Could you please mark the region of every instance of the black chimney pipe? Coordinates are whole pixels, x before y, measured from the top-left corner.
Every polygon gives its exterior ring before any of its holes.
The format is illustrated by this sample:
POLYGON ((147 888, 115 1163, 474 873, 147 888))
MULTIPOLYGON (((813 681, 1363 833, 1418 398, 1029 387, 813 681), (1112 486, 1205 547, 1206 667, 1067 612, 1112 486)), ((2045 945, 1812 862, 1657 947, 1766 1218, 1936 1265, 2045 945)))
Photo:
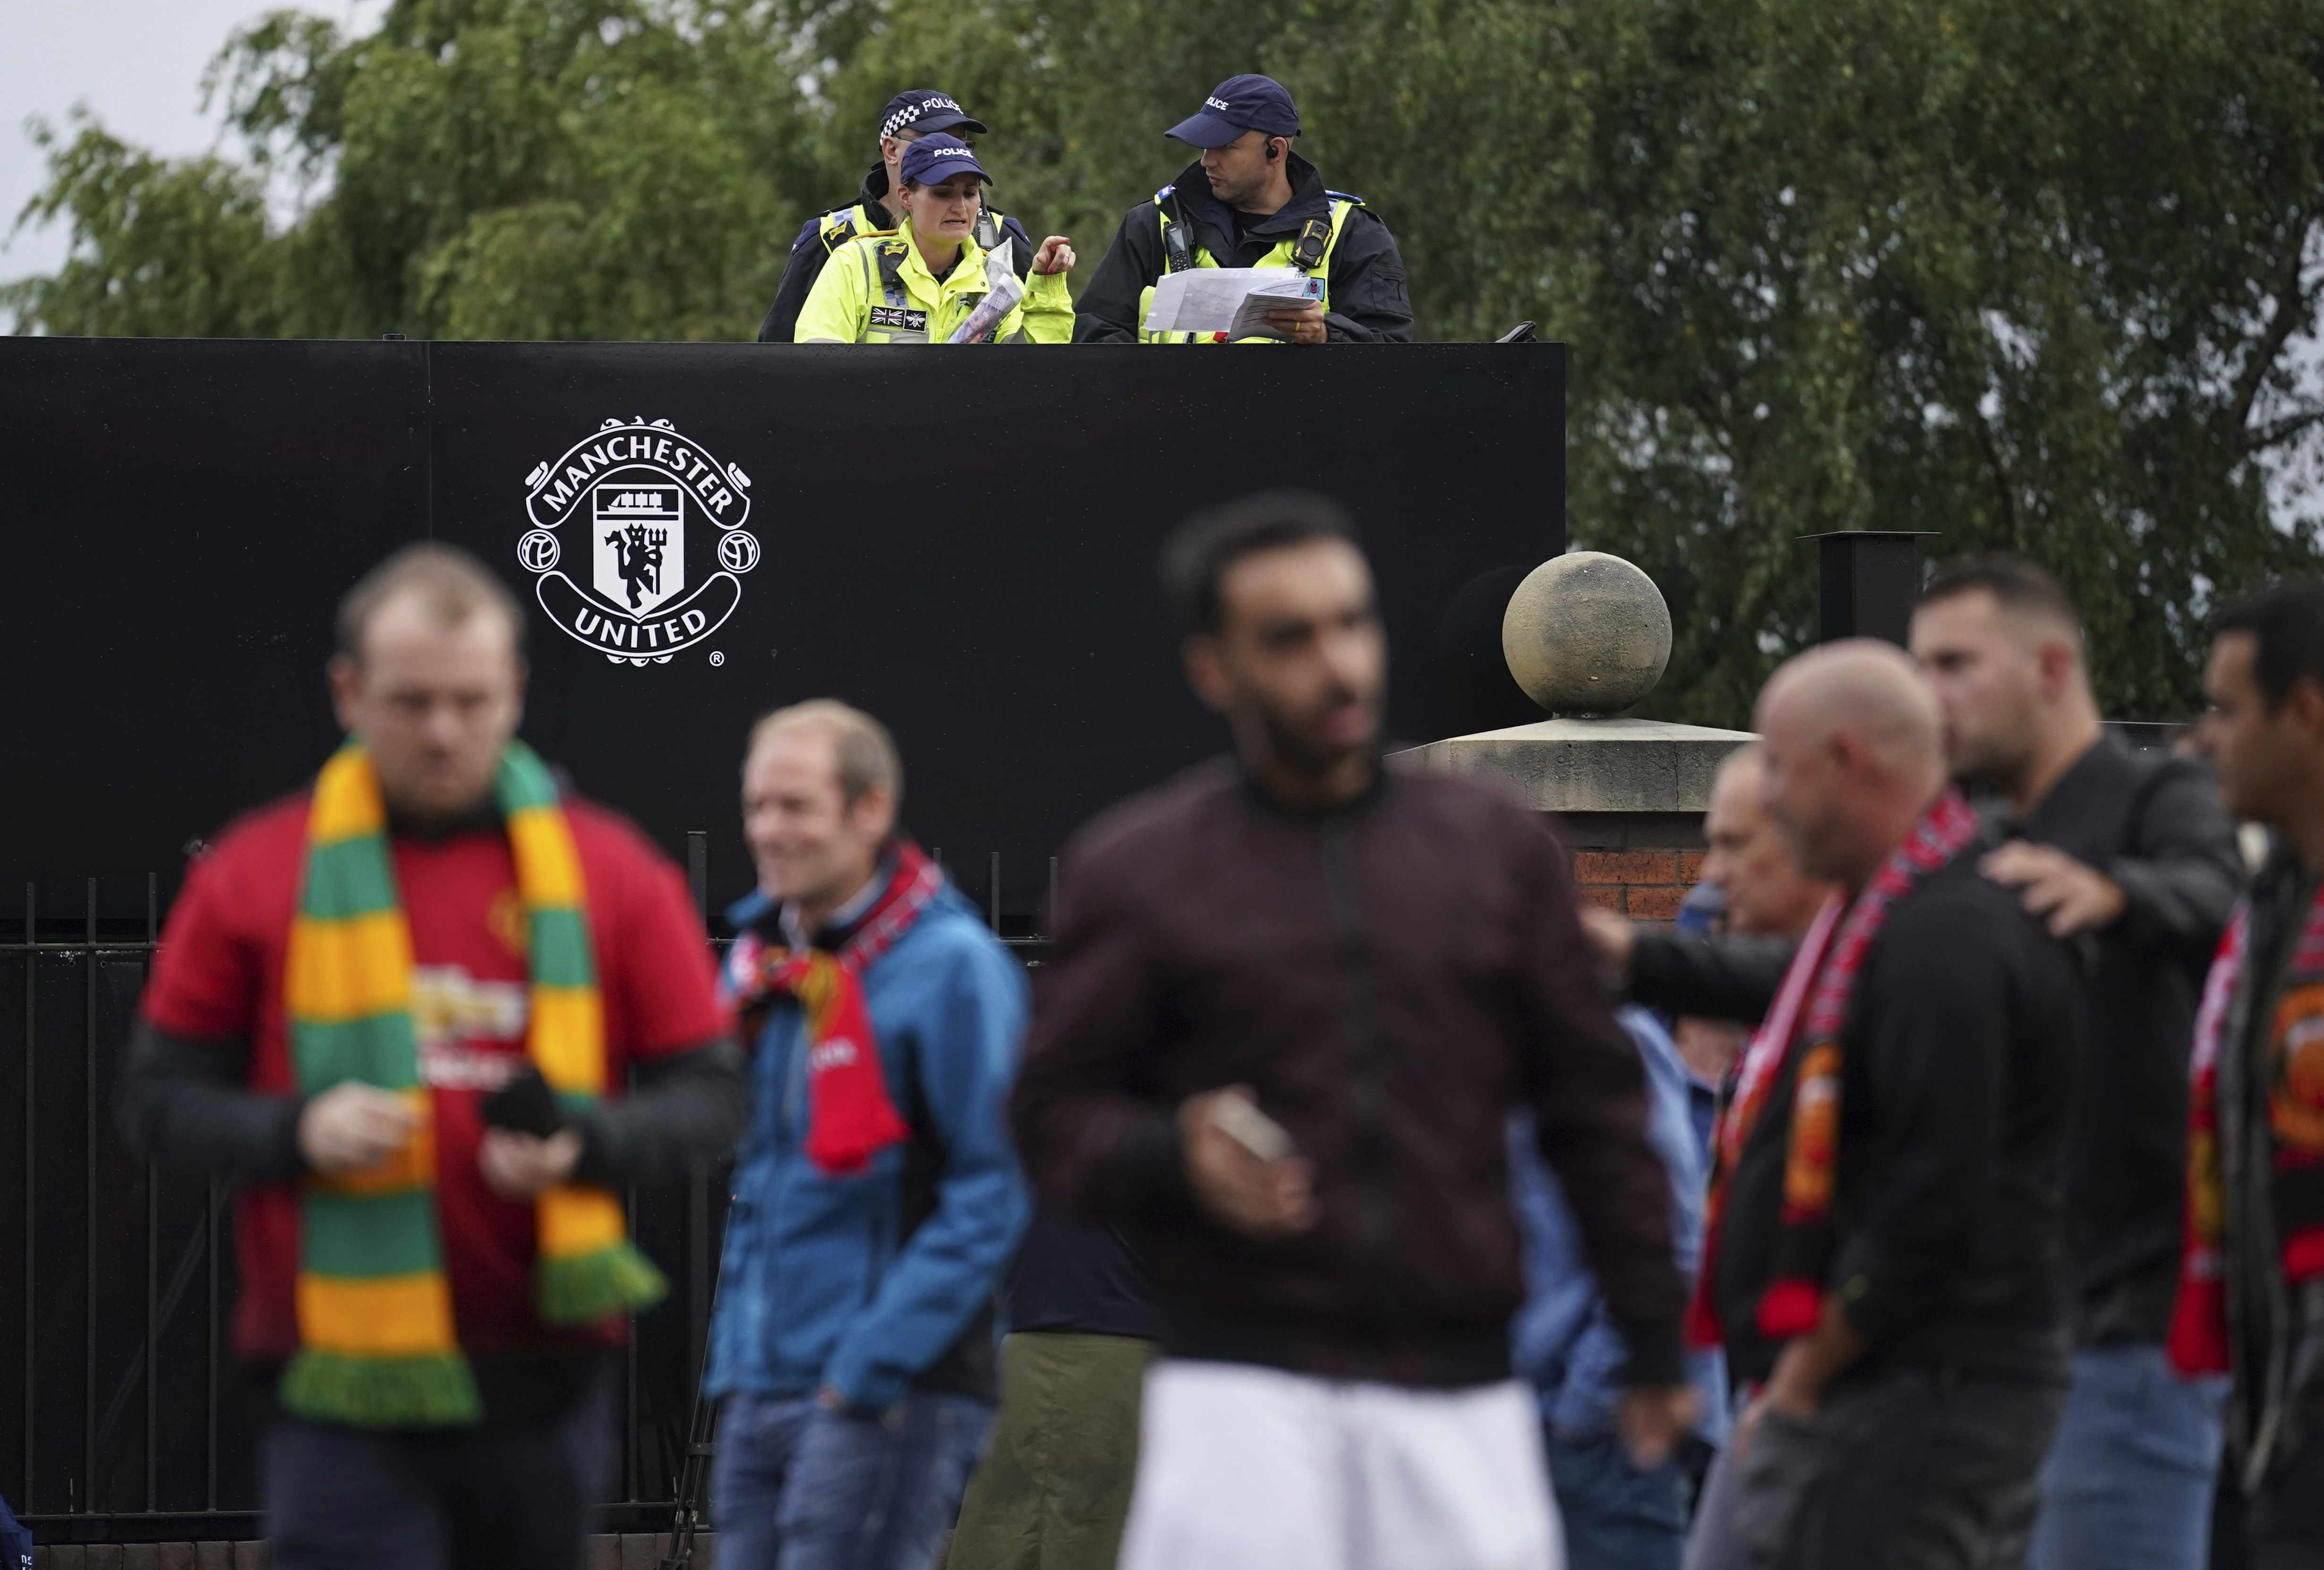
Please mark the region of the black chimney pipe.
POLYGON ((1853 531, 1798 537, 1819 544, 1819 643, 1851 637, 1878 637, 1902 647, 1907 644, 1912 613, 1919 592, 1918 540, 1935 537, 1934 531, 1853 531))

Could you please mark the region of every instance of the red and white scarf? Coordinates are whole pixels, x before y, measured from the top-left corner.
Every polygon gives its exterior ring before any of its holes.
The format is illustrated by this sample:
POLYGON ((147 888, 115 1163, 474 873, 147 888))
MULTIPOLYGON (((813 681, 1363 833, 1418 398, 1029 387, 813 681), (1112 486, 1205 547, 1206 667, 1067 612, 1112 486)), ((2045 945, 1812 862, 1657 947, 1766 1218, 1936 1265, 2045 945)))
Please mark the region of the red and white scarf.
MULTIPOLYGON (((2222 1051, 2242 1050, 2249 1011, 2265 997, 2265 978, 2249 976, 2249 901, 2238 905, 2218 946, 2196 1017, 2191 1060, 2187 1191, 2181 1279, 2168 1344, 2172 1364, 2186 1374, 2221 1373, 2231 1369, 2224 1247, 2226 1188, 2218 1141, 2218 1070, 2222 1051)), ((2304 917, 2268 1027, 2266 1104, 2270 1151, 2270 1202, 2278 1238, 2278 1266, 2287 1285, 2295 1288, 2324 1276, 2324 889, 2319 891, 2304 917)))
POLYGON ((1949 789, 1924 814, 1851 903, 1830 896, 1795 953, 1771 1010, 1746 1048, 1734 1092, 1719 1119, 1704 1255, 1687 1316, 1687 1339, 1698 1348, 1717 1347, 1725 1338, 1717 1307, 1718 1263, 1729 1184, 1784 1068, 1803 1043, 1789 1123, 1775 1277, 1756 1307, 1757 1331, 1770 1341, 1805 1334, 1816 1325, 1836 1239, 1831 1215, 1841 1118, 1842 1051, 1840 1043, 1863 959, 1895 905, 1978 836, 1979 821, 1959 791, 1949 789))
POLYGON ((910 1131, 890 1098, 862 984, 862 973, 904 935, 944 886, 943 873, 914 843, 897 841, 889 880, 853 933, 834 952, 768 944, 754 931, 742 933, 729 950, 721 982, 741 1020, 746 1045, 756 1043, 768 1009, 781 997, 798 1001, 804 1013, 807 1039, 807 1083, 808 1118, 805 1151, 818 1171, 831 1177, 862 1173, 881 1151, 907 1139, 910 1131))

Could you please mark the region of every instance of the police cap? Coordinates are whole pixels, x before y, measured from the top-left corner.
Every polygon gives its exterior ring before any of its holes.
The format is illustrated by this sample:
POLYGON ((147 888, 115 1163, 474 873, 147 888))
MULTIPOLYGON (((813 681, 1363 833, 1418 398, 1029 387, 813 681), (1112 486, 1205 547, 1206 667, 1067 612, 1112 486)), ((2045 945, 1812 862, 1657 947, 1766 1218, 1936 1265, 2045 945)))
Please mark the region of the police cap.
POLYGON ((963 130, 978 134, 987 134, 987 126, 969 116, 952 97, 934 89, 907 89, 891 99, 883 113, 879 134, 885 138, 908 129, 924 133, 963 130))
POLYGON ((1212 149, 1230 144, 1252 129, 1269 136, 1296 136, 1300 131, 1299 116, 1289 91, 1270 78, 1262 75, 1251 74, 1236 76, 1218 85, 1207 97, 1202 109, 1165 134, 1200 149, 1212 149))

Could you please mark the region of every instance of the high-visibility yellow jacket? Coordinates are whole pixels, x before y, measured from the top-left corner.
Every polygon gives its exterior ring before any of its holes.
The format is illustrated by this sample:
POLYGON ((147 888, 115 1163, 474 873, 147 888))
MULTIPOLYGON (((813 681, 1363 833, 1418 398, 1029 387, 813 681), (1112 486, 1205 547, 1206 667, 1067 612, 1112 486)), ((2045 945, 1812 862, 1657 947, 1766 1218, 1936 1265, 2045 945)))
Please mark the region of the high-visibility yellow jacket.
MULTIPOLYGON (((887 230, 893 226, 883 202, 890 189, 885 165, 874 162, 855 200, 807 220, 794 239, 778 291, 757 335, 760 342, 793 342, 798 318, 831 253, 858 236, 887 230)), ((973 236, 988 252, 1011 243, 1013 267, 1020 281, 1027 277, 1036 247, 1019 220, 986 207, 981 213, 973 236)))
MULTIPOLYGON (((1350 213, 1364 206, 1360 199, 1336 192, 1328 192, 1328 217, 1318 226, 1324 231, 1311 237, 1305 229, 1280 240, 1250 265, 1260 268, 1289 268, 1323 282, 1326 291, 1322 303, 1327 314, 1330 309, 1329 280, 1331 261, 1350 213), (1310 247, 1303 256, 1301 246, 1310 247)), ((1138 341, 1148 344, 1204 344, 1227 341, 1222 334, 1148 332, 1142 325, 1151 306, 1155 285, 1148 284, 1139 296, 1138 341)), ((1153 199, 1167 255, 1172 240, 1174 187, 1165 187, 1153 199)), ((1185 254, 1194 268, 1218 268, 1221 264, 1207 246, 1195 243, 1185 246, 1185 254)), ((1282 341, 1269 337, 1233 340, 1245 343, 1277 343, 1282 341)))
POLYGON ((1388 226, 1357 198, 1328 189, 1316 168, 1295 152, 1286 162, 1292 199, 1273 216, 1241 220, 1214 196, 1200 162, 1189 165, 1173 183, 1128 211, 1107 251, 1077 291, 1075 343, 1211 342, 1212 335, 1148 335, 1143 328, 1155 285, 1168 272, 1200 266, 1287 267, 1323 282, 1327 338, 1332 343, 1411 342, 1412 311, 1402 258, 1388 226))
MULTIPOLYGON (((887 343, 945 343, 987 294, 985 253, 973 239, 964 241, 960 257, 943 280, 934 277, 908 233, 886 232, 861 236, 838 246, 817 279, 798 319, 794 342, 887 343)), ((1027 296, 979 342, 1063 344, 1071 340, 1073 305, 1064 272, 1026 277, 1027 296)))

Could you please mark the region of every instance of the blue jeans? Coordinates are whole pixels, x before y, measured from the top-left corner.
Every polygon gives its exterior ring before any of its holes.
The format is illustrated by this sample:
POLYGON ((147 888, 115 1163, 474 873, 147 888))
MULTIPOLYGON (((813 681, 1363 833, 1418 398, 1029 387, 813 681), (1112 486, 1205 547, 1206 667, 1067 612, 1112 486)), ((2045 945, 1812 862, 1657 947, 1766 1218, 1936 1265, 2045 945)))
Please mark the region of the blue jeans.
POLYGON ((1562 1520, 1567 1570, 1679 1570, 1685 1548, 1686 1525, 1683 1480, 1679 1465, 1670 1461, 1648 1473, 1635 1468, 1614 1435, 1576 1436, 1548 1428, 1544 1435, 1552 1482, 1562 1520))
POLYGON ((2034 1570, 2202 1570, 2208 1559, 2211 1498, 2221 1446, 2222 1381, 2181 1380, 2171 1371, 2162 1347, 2137 1344, 2078 1352, 2064 1419, 2041 1476, 2042 1503, 2030 1564, 2034 1570))
POLYGON ((723 1406, 711 1480, 720 1570, 926 1570, 943 1536, 950 1529, 993 1417, 991 1404, 965 1396, 917 1391, 881 1414, 823 1409, 811 1397, 728 1396, 723 1406))

